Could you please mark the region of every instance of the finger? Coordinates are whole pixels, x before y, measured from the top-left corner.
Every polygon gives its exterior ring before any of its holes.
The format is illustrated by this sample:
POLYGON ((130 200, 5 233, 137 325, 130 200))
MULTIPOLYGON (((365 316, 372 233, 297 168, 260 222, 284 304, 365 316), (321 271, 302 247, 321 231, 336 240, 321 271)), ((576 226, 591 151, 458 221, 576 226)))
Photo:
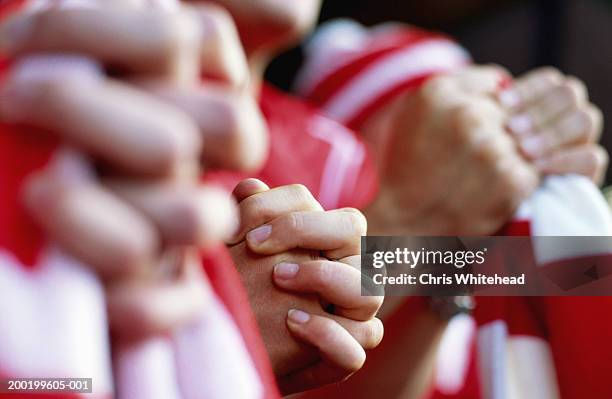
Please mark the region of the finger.
POLYGON ((374 317, 382 303, 383 297, 363 295, 362 290, 362 276, 359 270, 344 263, 320 260, 302 263, 303 264, 281 263, 276 265, 273 274, 275 283, 280 287, 286 290, 297 292, 318 294, 321 299, 335 306, 335 314, 355 320, 365 321, 374 317))
POLYGON ((322 362, 314 366, 282 378, 281 387, 282 392, 297 392, 325 384, 340 381, 348 377, 363 366, 366 356, 362 347, 342 327, 332 320, 324 317, 312 315, 299 310, 290 310, 287 319, 287 325, 291 333, 297 338, 316 347, 323 358, 322 362))
POLYGON ((609 156, 606 150, 602 147, 598 145, 586 145, 582 146, 572 147, 565 150, 559 151, 547 157, 539 159, 534 162, 537 168, 544 174, 561 174, 574 173, 583 175, 588 177, 598 184, 603 182, 609 161, 609 156))
POLYGON ((237 202, 241 202, 248 197, 257 194, 268 191, 270 190, 269 186, 260 180, 254 178, 250 178, 242 181, 233 189, 232 195, 236 200, 237 202))
POLYGON ((478 95, 488 95, 492 96, 498 92, 503 82, 511 78, 511 76, 505 68, 497 65, 488 65, 484 66, 475 66, 464 69, 457 74, 457 82, 462 90, 468 93, 478 95))
POLYGON ((513 133, 520 136, 542 129, 548 124, 563 114, 579 108, 581 105, 585 104, 587 99, 586 90, 583 85, 577 81, 568 81, 562 84, 553 88, 537 100, 533 102, 528 103, 522 112, 514 116, 509 120, 508 125, 509 130, 513 133))
POLYGON ((556 69, 551 67, 546 67, 534 70, 516 79, 512 87, 501 92, 498 97, 501 104, 510 110, 516 110, 528 103, 532 102, 541 97, 552 89, 562 84, 565 79, 564 75, 556 69))
POLYGON ((246 93, 232 91, 212 83, 202 86, 179 88, 165 84, 146 82, 140 82, 141 87, 163 100, 179 108, 192 118, 198 127, 205 143, 203 151, 203 160, 205 165, 212 168, 223 168, 252 171, 260 167, 265 160, 268 152, 268 135, 266 126, 259 107, 251 96, 246 93))
POLYGON ((201 49, 201 61, 203 72, 206 76, 221 80, 235 87, 245 89, 249 82, 249 70, 246 56, 236 27, 233 18, 225 9, 214 4, 203 2, 194 2, 193 9, 200 20, 202 32, 201 49))
POLYGON ((122 202, 114 195, 83 175, 82 161, 76 160, 74 155, 61 152, 55 159, 48 170, 34 176, 28 181, 24 191, 26 205, 33 218, 44 229, 48 236, 85 264, 89 265, 104 278, 141 274, 158 251, 159 241, 155 227, 131 207, 122 202))
POLYGON ((166 76, 177 82, 192 84, 198 80, 200 55, 199 50, 202 37, 202 23, 196 14, 186 9, 175 12, 168 12, 152 9, 138 9, 131 7, 73 7, 69 8, 52 8, 32 13, 24 13, 8 20, 0 26, 0 37, 4 38, 0 45, 0 50, 9 56, 19 56, 26 53, 53 52, 76 53, 92 57, 108 65, 121 68, 133 73, 166 76))
POLYGON ((384 327, 382 321, 377 318, 373 318, 366 321, 360 321, 333 314, 328 314, 327 316, 335 321, 345 329, 364 349, 368 350, 376 348, 379 345, 383 338, 384 332, 384 327))
POLYGON ((242 241, 245 237, 246 233, 253 229, 291 212, 304 211, 322 211, 322 207, 315 199, 307 188, 302 185, 287 185, 253 195, 239 202, 241 226, 239 232, 230 242, 231 245, 242 241))
POLYGON ((194 168, 200 153, 201 143, 197 128, 190 118, 182 112, 122 83, 92 78, 88 72, 84 72, 80 63, 58 61, 59 65, 52 65, 50 69, 39 68, 46 58, 42 57, 19 66, 7 80, 0 94, 0 119, 7 123, 27 125, 55 133, 68 142, 129 172, 151 175, 164 175, 175 174, 186 165, 194 168))
POLYGON ((112 330, 123 338, 140 338, 156 334, 164 334, 195 320, 204 312, 208 301, 208 287, 205 283, 203 275, 197 271, 199 267, 197 259, 192 258, 184 261, 191 263, 181 267, 189 269, 174 279, 166 279, 156 282, 146 282, 131 280, 114 283, 107 288, 106 294, 109 323, 112 330))
POLYGON ((201 186, 197 187, 172 183, 139 183, 116 180, 108 180, 104 183, 117 194, 153 221, 158 229, 161 236, 167 244, 192 245, 199 247, 209 247, 229 238, 234 233, 238 226, 238 213, 234 202, 226 192, 218 188, 207 186, 201 186))
POLYGON ((597 141, 601 133, 603 122, 601 111, 592 105, 583 110, 576 111, 564 116, 540 133, 520 138, 520 145, 523 153, 532 159, 536 159, 551 154, 561 148, 577 144, 593 143, 597 141))
POLYGON ((309 211, 291 212, 251 231, 246 236, 248 245, 251 250, 261 255, 277 254, 295 248, 310 249, 324 251, 325 257, 333 260, 342 258, 360 253, 360 245, 361 237, 367 233, 367 222, 364 216, 357 209, 347 209, 324 212, 316 211, 309 211))

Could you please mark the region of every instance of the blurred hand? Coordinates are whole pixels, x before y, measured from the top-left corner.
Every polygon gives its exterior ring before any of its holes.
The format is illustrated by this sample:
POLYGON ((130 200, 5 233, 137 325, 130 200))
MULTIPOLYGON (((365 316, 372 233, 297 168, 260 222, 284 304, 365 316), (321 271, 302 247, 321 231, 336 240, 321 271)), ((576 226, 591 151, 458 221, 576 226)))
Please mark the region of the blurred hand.
MULTIPOLYGON (((92 125, 76 138, 83 149, 90 150, 91 140, 105 141, 116 147, 108 156, 114 155, 123 144, 119 137, 131 137, 142 146, 149 144, 142 136, 148 133, 148 127, 133 122, 136 115, 145 120, 150 117, 155 120, 159 107, 152 99, 133 102, 135 96, 145 97, 141 91, 146 90, 190 116, 199 140, 204 139, 203 160, 206 166, 246 169, 255 169, 264 161, 267 151, 267 139, 264 122, 255 101, 248 90, 248 68, 237 32, 230 17, 222 9, 197 2, 174 11, 130 6, 130 2, 105 1, 91 2, 92 7, 51 8, 32 13, 23 13, 11 18, 0 26, 0 52, 15 59, 34 54, 78 54, 96 61, 114 76, 121 78, 123 82, 111 79, 101 80, 84 87, 69 74, 56 77, 53 82, 32 80, 30 75, 14 73, 3 84, 1 117, 3 121, 28 124, 60 134, 70 135, 66 139, 73 139, 74 124, 66 126, 76 118, 92 125), (113 135, 96 131, 102 123, 113 124, 113 135), (200 75, 215 79, 201 85, 200 75), (126 107, 133 110, 124 123, 127 111, 121 112, 126 107), (139 126, 140 135, 133 134, 139 126), (45 115, 53 120, 42 120, 45 115)), ((176 139, 162 142, 151 141, 173 150, 176 139)), ((185 148, 200 151, 197 145, 188 141, 185 148)), ((130 146, 123 152, 137 157, 130 146)), ((172 131, 172 124, 163 126, 172 131)), ((37 68, 44 68, 44 63, 40 62, 37 68)))
POLYGON ((521 202, 534 190, 538 183, 538 174, 535 168, 525 160, 516 147, 515 141, 505 130, 506 113, 495 100, 501 81, 508 76, 502 69, 495 67, 469 67, 457 73, 431 78, 417 93, 407 93, 370 122, 364 132, 378 156, 382 186, 378 198, 365 212, 372 230, 389 234, 453 234, 476 235, 493 233, 511 217, 521 202))
POLYGON ((46 235, 74 257, 97 272, 105 283, 111 328, 123 338, 135 338, 153 334, 165 333, 199 316, 207 304, 208 286, 199 261, 195 257, 196 248, 215 243, 221 238, 228 237, 237 218, 227 194, 212 188, 199 188, 179 183, 169 188, 161 184, 143 184, 139 187, 117 180, 101 186, 81 156, 74 151, 59 150, 46 168, 30 177, 24 190, 25 203, 35 221, 42 227, 46 235))
POLYGON ((516 80, 513 86, 500 94, 499 99, 511 114, 508 128, 516 137, 525 156, 529 158, 543 174, 556 174, 575 173, 584 175, 599 183, 603 182, 608 163, 608 154, 598 143, 602 131, 603 120, 601 111, 588 100, 588 94, 584 83, 574 77, 566 76, 554 68, 544 68, 535 70, 516 80))
POLYGON ((249 179, 239 184, 234 191, 241 213, 241 229, 232 241, 231 253, 245 283, 260 329, 283 393, 296 392, 343 380, 359 369, 365 360, 364 349, 376 348, 382 337, 382 324, 375 316, 382 302, 382 297, 361 296, 361 283, 359 242, 366 229, 365 219, 358 211, 350 209, 325 212, 303 185, 286 186, 271 190, 259 180, 249 179))
POLYGON ((219 9, 202 6, 171 12, 130 8, 129 2, 100 2, 100 8, 50 9, 13 18, 2 26, 2 50, 17 60, 0 89, 0 121, 57 135, 62 143, 77 150, 60 151, 48 168, 32 176, 25 189, 25 200, 33 216, 51 238, 79 260, 95 269, 107 284, 110 323, 123 337, 166 332, 196 315, 205 304, 207 284, 190 252, 226 239, 234 231, 237 220, 233 201, 223 191, 199 185, 199 164, 243 168, 257 166, 266 151, 265 130, 254 101, 245 90, 246 64, 232 23, 219 9), (201 72, 216 79, 216 83, 202 87, 198 79, 201 72), (93 174, 93 165, 103 172, 101 179, 93 174), (116 78, 106 78, 99 64, 116 78), (88 58, 62 55, 66 53, 79 54, 88 58), (203 151, 201 144, 203 137, 208 143, 203 151))

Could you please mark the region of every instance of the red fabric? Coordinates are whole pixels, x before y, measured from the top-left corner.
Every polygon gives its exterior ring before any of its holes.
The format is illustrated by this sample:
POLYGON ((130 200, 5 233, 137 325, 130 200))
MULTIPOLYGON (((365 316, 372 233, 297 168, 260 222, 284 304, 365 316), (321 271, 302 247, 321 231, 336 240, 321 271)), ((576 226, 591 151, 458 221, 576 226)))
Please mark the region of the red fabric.
POLYGON ((12 13, 22 8, 23 6, 28 0, 4 0, 2 5, 1 3, 0 6, 0 20, 2 20, 6 18, 12 13))
POLYGON ((465 379, 466 382, 459 391, 452 394, 446 394, 438 390, 434 389, 431 394, 428 395, 428 399, 482 399, 480 384, 478 375, 479 371, 478 369, 476 340, 474 338, 470 345, 470 351, 471 355, 469 361, 467 373, 465 379))
MULTIPOLYGON (((44 243, 44 237, 28 216, 21 201, 21 192, 24 182, 30 174, 41 168, 48 162, 58 142, 51 136, 40 134, 32 134, 27 130, 0 123, 0 220, 4 227, 0 231, 0 246, 8 249, 25 265, 33 266, 36 262, 37 256, 44 243)), ((4 60, 0 60, 0 84, 8 69, 9 63, 4 60)))
POLYGON ((549 333, 548 339, 552 348, 562 399, 605 398, 612 398, 612 385, 609 380, 612 372, 612 320, 609 316, 612 308, 612 297, 550 297, 541 299, 545 307, 544 314, 549 333))
POLYGON ((213 288, 228 310, 241 333, 263 383, 265 398, 271 399, 280 397, 272 367, 258 328, 257 322, 249 304, 248 296, 243 286, 237 270, 227 249, 223 246, 215 250, 203 254, 203 265, 213 288))
MULTIPOLYGON (((313 108, 291 96, 283 93, 268 85, 264 85, 261 96, 260 104, 268 125, 270 138, 270 153, 264 167, 254 175, 273 187, 297 183, 305 185, 319 200, 325 195, 323 183, 327 163, 333 149, 330 143, 313 134, 316 128, 315 122, 323 120, 329 124, 330 130, 335 130, 353 145, 365 152, 365 159, 357 169, 353 170, 339 182, 340 197, 332 204, 324 204, 329 208, 352 207, 365 207, 374 197, 378 189, 378 180, 374 164, 365 146, 353 132, 321 115, 313 108), (351 185, 352 180, 358 184, 351 185)), ((207 172, 207 180, 218 183, 230 190, 241 180, 252 175, 222 171, 207 172)))
MULTIPOLYGON (((268 161, 260 174, 263 180, 271 182, 275 185, 298 183, 305 184, 315 196, 321 191, 321 178, 326 161, 330 151, 329 144, 308 134, 309 125, 314 118, 323 118, 312 108, 297 100, 266 85, 263 90, 261 102, 261 107, 270 128, 271 140, 271 151, 268 161)), ((371 201, 378 189, 377 175, 371 159, 366 153, 366 159, 357 172, 357 176, 350 176, 359 183, 353 187, 342 187, 340 199, 334 207, 363 207, 371 201)), ((364 144, 357 139, 354 133, 339 125, 338 129, 346 130, 346 132, 356 144, 365 148, 364 144)))

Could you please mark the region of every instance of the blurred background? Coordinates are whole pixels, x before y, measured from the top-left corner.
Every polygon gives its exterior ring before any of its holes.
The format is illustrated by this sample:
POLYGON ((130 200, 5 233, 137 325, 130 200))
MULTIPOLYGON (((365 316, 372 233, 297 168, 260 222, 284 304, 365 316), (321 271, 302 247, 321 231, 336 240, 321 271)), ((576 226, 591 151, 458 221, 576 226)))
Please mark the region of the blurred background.
MULTIPOLYGON (((321 21, 342 17, 352 18, 368 26, 387 21, 401 21, 429 29, 445 32, 453 36, 469 50, 477 63, 497 63, 506 67, 514 74, 520 74, 537 66, 552 65, 585 81, 590 91, 592 101, 603 110, 606 124, 602 142, 612 154, 612 0, 460 0, 362 0, 340 1, 326 0, 323 6, 321 21)), ((277 59, 268 72, 268 79, 282 88, 289 90, 294 76, 301 63, 301 51, 296 47, 277 59)), ((612 171, 608 171, 607 183, 612 185, 612 171)))

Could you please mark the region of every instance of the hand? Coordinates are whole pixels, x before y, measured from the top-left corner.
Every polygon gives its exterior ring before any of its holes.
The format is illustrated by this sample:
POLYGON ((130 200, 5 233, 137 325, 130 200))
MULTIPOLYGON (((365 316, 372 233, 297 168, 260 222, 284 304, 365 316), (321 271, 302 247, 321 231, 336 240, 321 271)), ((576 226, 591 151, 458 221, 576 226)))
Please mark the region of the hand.
POLYGON ((496 101, 495 96, 506 73, 497 67, 471 67, 454 74, 434 77, 415 93, 407 93, 368 123, 365 134, 380 162, 381 190, 377 199, 365 212, 375 233, 396 234, 450 234, 477 235, 493 233, 511 217, 521 202, 534 190, 538 183, 538 173, 520 154, 513 139, 504 129, 506 114, 496 101))
POLYGON ((544 68, 535 70, 516 80, 513 86, 500 94, 499 99, 512 115, 508 125, 509 130, 518 138, 522 151, 543 174, 556 174, 575 173, 584 175, 599 183, 603 182, 608 162, 608 154, 597 142, 601 136, 603 120, 601 111, 588 100, 588 94, 584 83, 573 77, 566 76, 554 68, 544 68))
MULTIPOLYGON (((129 2, 110 2, 106 0, 90 3, 96 7, 51 8, 34 13, 23 13, 0 25, 0 50, 7 56, 18 59, 35 54, 78 54, 98 62, 115 76, 130 81, 131 85, 111 79, 98 79, 93 82, 74 79, 74 68, 67 72, 64 67, 49 71, 49 62, 39 62, 26 73, 12 73, 4 83, 0 96, 0 118, 6 122, 27 124, 50 130, 78 143, 82 149, 90 151, 92 147, 113 146, 103 154, 124 165, 135 166, 129 159, 140 156, 124 142, 130 138, 141 146, 156 145, 158 151, 177 152, 177 137, 165 137, 175 129, 172 124, 156 126, 158 112, 164 113, 154 99, 144 100, 143 89, 192 117, 192 125, 206 143, 202 151, 204 164, 208 166, 250 170, 256 168, 264 161, 267 151, 267 137, 264 123, 255 101, 247 90, 248 68, 238 35, 230 17, 220 8, 196 2, 191 7, 183 6, 175 12, 129 6, 129 2), (31 78, 42 73, 55 75, 53 81, 31 78), (167 134, 160 137, 154 134, 147 140, 151 128, 155 134, 163 127, 167 134), (200 79, 201 74, 215 79, 202 86, 200 79), (81 131, 74 127, 88 126, 81 131)), ((200 152, 197 144, 187 140, 182 148, 200 152)), ((180 131, 186 123, 178 121, 176 136, 190 137, 180 131)))
MULTIPOLYGON (((32 177, 25 191, 26 201, 33 216, 49 236, 74 256, 97 271, 107 284, 110 322, 126 336, 165 332, 201 309, 207 288, 204 276, 184 271, 197 262, 178 259, 171 272, 159 277, 169 253, 190 251, 190 247, 202 247, 226 238, 234 228, 236 217, 232 201, 217 189, 199 186, 196 173, 201 157, 206 165, 214 156, 200 149, 201 136, 220 132, 226 124, 232 131, 247 130, 245 124, 231 126, 233 120, 215 106, 215 96, 231 97, 234 72, 218 73, 226 78, 224 86, 219 83, 215 92, 193 91, 181 71, 207 71, 206 67, 200 68, 200 53, 192 51, 192 44, 201 40, 208 49, 224 50, 222 30, 214 29, 210 37, 195 37, 179 23, 190 14, 144 13, 118 8, 54 10, 18 17, 2 29, 21 34, 10 42, 9 52, 16 56, 27 55, 23 61, 19 60, 3 86, 0 103, 0 119, 4 122, 52 132, 66 143, 87 154, 89 159, 83 162, 73 162, 81 155, 60 153, 48 169, 32 177), (93 57, 109 68, 121 67, 123 78, 133 80, 147 74, 147 85, 156 77, 157 85, 167 91, 173 86, 187 108, 209 111, 211 118, 193 121, 189 111, 171 105, 124 81, 106 78, 92 61, 62 57, 52 58, 31 56, 31 51, 74 51, 93 57), (88 160, 101 167, 104 176, 101 181, 85 164, 88 160), (184 100, 186 94, 199 97, 191 102, 184 100), (183 62, 195 63, 190 67, 180 66, 183 62), (137 325, 124 320, 140 320, 137 325), (155 36, 150 28, 159 28, 155 36)), ((202 24, 215 28, 218 18, 212 13, 205 19, 206 9, 199 9, 202 24)), ((246 107, 240 112, 249 114, 250 108, 246 107)))
POLYGON ((358 211, 349 209, 325 212, 304 186, 286 186, 271 190, 258 180, 251 179, 241 182, 233 192, 239 203, 241 218, 241 228, 232 241, 231 253, 245 284, 280 386, 284 393, 296 392, 343 380, 360 368, 365 360, 365 350, 377 346, 382 337, 382 323, 374 317, 382 302, 382 297, 361 296, 361 281, 359 249, 360 236, 365 233, 365 219, 358 211))
POLYGON ((123 338, 133 338, 146 335, 164 333, 199 316, 206 306, 208 295, 208 286, 192 251, 186 247, 218 240, 205 226, 218 220, 221 226, 235 217, 229 201, 221 192, 210 191, 206 196, 211 202, 198 215, 197 193, 185 191, 171 199, 167 194, 145 189, 127 203, 117 193, 99 184, 80 155, 74 151, 58 150, 46 169, 32 176, 25 188, 26 205, 34 218, 49 236, 72 255, 95 270, 105 280, 111 328, 123 338), (176 244, 174 249, 163 249, 162 241, 176 244))

